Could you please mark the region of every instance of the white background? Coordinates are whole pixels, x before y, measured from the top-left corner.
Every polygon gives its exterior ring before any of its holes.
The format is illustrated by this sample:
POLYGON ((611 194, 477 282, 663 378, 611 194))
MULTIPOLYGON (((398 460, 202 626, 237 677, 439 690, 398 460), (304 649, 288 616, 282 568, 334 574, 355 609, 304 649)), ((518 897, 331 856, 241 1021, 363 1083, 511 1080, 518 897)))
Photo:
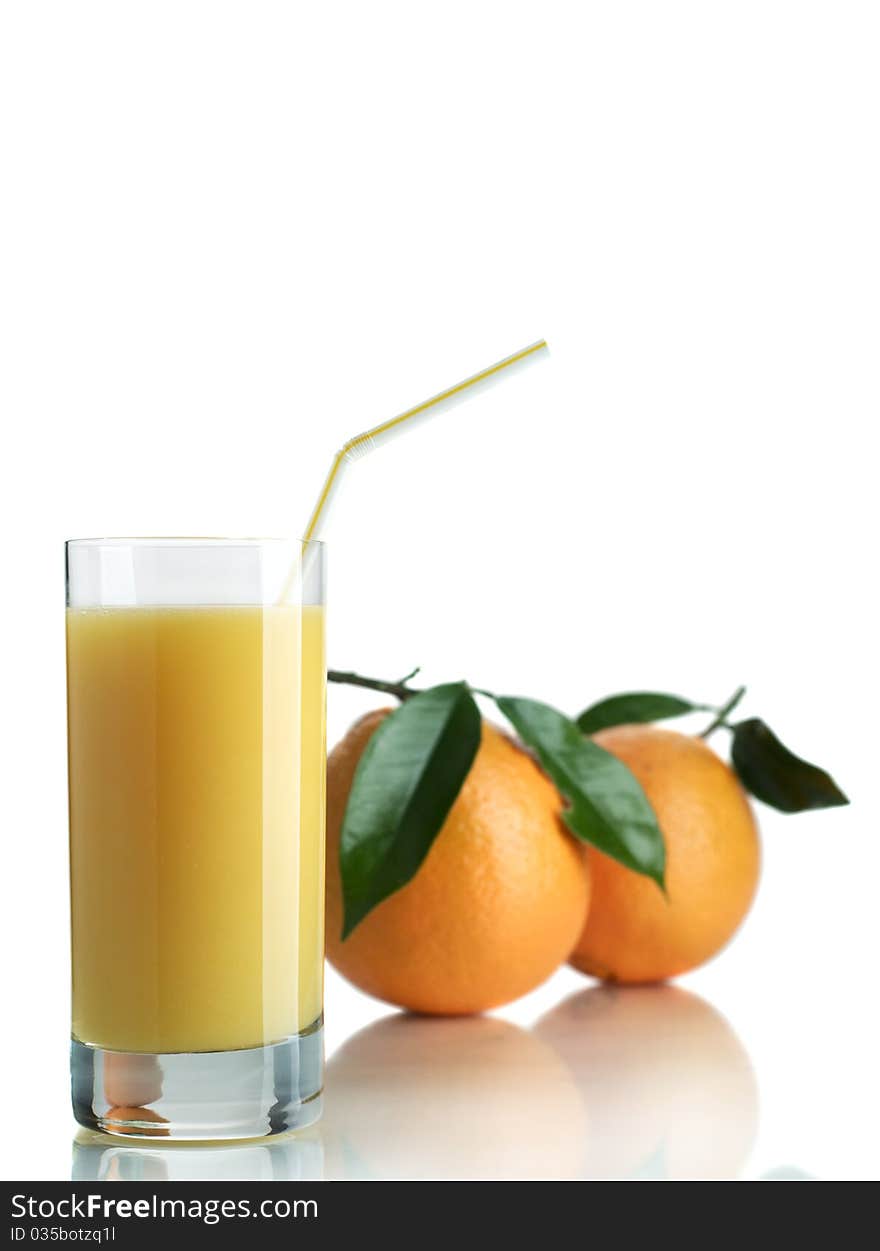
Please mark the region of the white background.
MULTIPOLYGON (((878 1176, 876 681, 876 452, 880 262, 878 150, 880 19, 873 3, 398 3, 5 2, 0 10, 0 411, 2 423, 2 739, 3 1177, 69 1177, 73 1131, 66 1087, 68 1010, 62 540, 73 535, 299 533, 333 452, 346 437, 543 335, 553 360, 353 466, 331 524, 330 664, 394 678, 420 662, 427 681, 459 678, 552 701, 573 712, 605 692, 649 686, 716 701, 745 680, 750 702, 800 752, 831 768, 854 800, 851 809, 784 819, 764 812, 765 868, 758 904, 732 948, 682 983, 726 1016, 753 1068, 760 1098, 726 1169, 754 1178, 780 1168, 821 1177, 878 1176)), ((450 1108, 458 1136, 437 1130, 444 1098, 409 1074, 435 1140, 420 1143, 416 1116, 404 1149, 410 1171, 571 1175, 587 1128, 639 1118, 641 1104, 600 1107, 561 1131, 526 1036, 518 1033, 587 981, 568 970, 502 1014, 511 1024, 509 1091, 489 1108, 466 1080, 450 1108), (520 1100, 515 1133, 505 1112, 520 1100)), ((738 1117, 718 1055, 700 1056, 674 1045, 647 1154, 662 1149, 660 1173, 692 1172, 738 1117)), ((385 1009, 329 976, 326 1001, 329 1051, 385 1009)), ((334 688, 329 696, 332 740, 372 699, 334 688)), ((356 1115, 378 1118, 396 1078, 389 1065, 356 1115)), ((354 1167, 376 1176, 397 1168, 367 1138, 354 1167)), ((304 1172, 346 1172, 320 1138, 304 1172)), ((584 1102, 626 1082, 613 1060, 584 1102)), ((213 1157, 206 1174, 253 1166, 213 1157)))

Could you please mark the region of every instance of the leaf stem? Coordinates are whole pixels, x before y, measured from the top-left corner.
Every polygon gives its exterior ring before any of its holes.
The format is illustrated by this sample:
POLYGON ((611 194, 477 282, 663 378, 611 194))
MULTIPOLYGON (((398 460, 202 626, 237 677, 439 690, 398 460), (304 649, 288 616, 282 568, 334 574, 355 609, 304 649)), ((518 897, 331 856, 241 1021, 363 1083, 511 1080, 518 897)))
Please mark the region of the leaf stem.
POLYGON ((327 672, 328 681, 333 683, 344 684, 365 688, 392 695, 402 702, 420 692, 405 685, 409 679, 417 674, 418 669, 413 670, 407 677, 397 682, 386 681, 346 671, 331 670, 327 672))
POLYGON ((732 696, 718 709, 715 717, 709 725, 697 736, 705 740, 717 729, 723 726, 730 728, 726 720, 738 705, 746 693, 746 686, 739 686, 732 696))

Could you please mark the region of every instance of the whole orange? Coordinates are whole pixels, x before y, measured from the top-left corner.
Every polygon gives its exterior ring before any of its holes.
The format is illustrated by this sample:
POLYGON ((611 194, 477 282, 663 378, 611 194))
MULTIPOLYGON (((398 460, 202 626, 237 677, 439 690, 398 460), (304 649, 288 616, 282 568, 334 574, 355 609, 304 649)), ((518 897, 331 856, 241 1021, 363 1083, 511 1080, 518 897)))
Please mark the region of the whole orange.
POLYGON ((628 766, 641 784, 660 824, 666 847, 666 896, 651 880, 623 866, 591 847, 587 853, 592 877, 592 901, 585 927, 571 957, 571 963, 583 972, 612 981, 631 983, 660 981, 688 971, 710 959, 728 942, 746 915, 755 894, 760 868, 759 831, 748 800, 732 770, 700 739, 653 726, 619 726, 595 734, 594 740, 628 766))
POLYGON ((333 966, 358 987, 383 1000, 422 1013, 448 1015, 478 1013, 513 1000, 540 984, 567 958, 583 926, 589 899, 589 879, 582 849, 561 825, 559 795, 529 755, 493 726, 483 722, 481 743, 468 777, 428 855, 412 881, 377 906, 343 942, 339 842, 344 813, 355 770, 368 741, 389 710, 379 710, 357 722, 329 756, 327 780, 327 956, 333 966))

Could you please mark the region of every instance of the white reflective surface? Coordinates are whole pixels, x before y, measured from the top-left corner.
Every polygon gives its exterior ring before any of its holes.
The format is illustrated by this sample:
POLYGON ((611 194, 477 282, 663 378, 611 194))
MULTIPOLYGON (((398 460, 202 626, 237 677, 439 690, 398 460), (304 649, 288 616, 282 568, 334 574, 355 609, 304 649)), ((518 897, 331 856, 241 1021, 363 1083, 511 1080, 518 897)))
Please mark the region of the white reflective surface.
POLYGON ((696 994, 672 986, 623 990, 597 986, 572 994, 538 1021, 534 1032, 569 1065, 582 1096, 586 1120, 580 1175, 593 1178, 713 1179, 739 1177, 747 1161, 758 1131, 760 1111, 758 1083, 750 1058, 736 1032, 720 1013, 696 994))
POLYGON ((761 1124, 761 1098, 754 1064, 731 1023, 702 996, 675 986, 622 990, 592 985, 561 997, 527 1027, 496 1017, 444 1020, 390 1013, 360 1028, 338 1046, 328 1064, 324 1119, 307 1132, 267 1144, 209 1146, 130 1144, 82 1133, 73 1141, 73 1179, 98 1181, 392 1179, 661 1179, 765 1177, 798 1180, 812 1175, 796 1162, 781 1160, 762 1170, 749 1167, 761 1124))
POLYGON ((752 1179, 871 1178, 880 1175, 877 1081, 872 1063, 877 1015, 869 985, 859 994, 818 980, 806 964, 782 977, 750 960, 742 938, 727 955, 680 986, 630 989, 605 988, 563 968, 546 985, 496 1016, 439 1020, 393 1012, 328 973, 328 1058, 324 1119, 303 1134, 272 1142, 225 1147, 127 1143, 81 1134, 73 1144, 72 1174, 78 1180, 517 1179, 752 1179))
POLYGON ((231 1146, 178 1145, 134 1146, 81 1130, 73 1141, 71 1177, 74 1181, 128 1182, 197 1181, 303 1181, 320 1180, 325 1176, 323 1146, 321 1134, 309 1129, 274 1142, 231 1146))

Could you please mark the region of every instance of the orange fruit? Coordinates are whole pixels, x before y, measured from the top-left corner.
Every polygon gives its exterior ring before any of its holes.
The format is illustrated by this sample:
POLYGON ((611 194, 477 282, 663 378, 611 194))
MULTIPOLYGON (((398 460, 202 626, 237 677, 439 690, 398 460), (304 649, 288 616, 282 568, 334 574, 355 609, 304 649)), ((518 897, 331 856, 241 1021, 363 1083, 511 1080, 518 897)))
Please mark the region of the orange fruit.
POLYGON ((643 787, 666 839, 666 897, 654 883, 590 847, 587 855, 592 877, 592 901, 586 925, 570 959, 577 969, 600 978, 625 983, 653 982, 670 978, 703 964, 728 942, 746 915, 755 894, 760 868, 759 831, 747 798, 732 770, 700 739, 653 726, 619 726, 597 733, 593 739, 629 767, 643 787))
POLYGON ((408 884, 377 906, 343 942, 339 842, 344 813, 356 766, 371 736, 389 710, 379 710, 358 721, 329 756, 327 778, 327 956, 333 966, 358 987, 387 1002, 422 1013, 446 1015, 478 1013, 515 999, 542 983, 568 956, 582 928, 590 894, 582 849, 561 825, 559 794, 528 754, 491 724, 483 723, 480 748, 462 789, 419 871, 408 884))

